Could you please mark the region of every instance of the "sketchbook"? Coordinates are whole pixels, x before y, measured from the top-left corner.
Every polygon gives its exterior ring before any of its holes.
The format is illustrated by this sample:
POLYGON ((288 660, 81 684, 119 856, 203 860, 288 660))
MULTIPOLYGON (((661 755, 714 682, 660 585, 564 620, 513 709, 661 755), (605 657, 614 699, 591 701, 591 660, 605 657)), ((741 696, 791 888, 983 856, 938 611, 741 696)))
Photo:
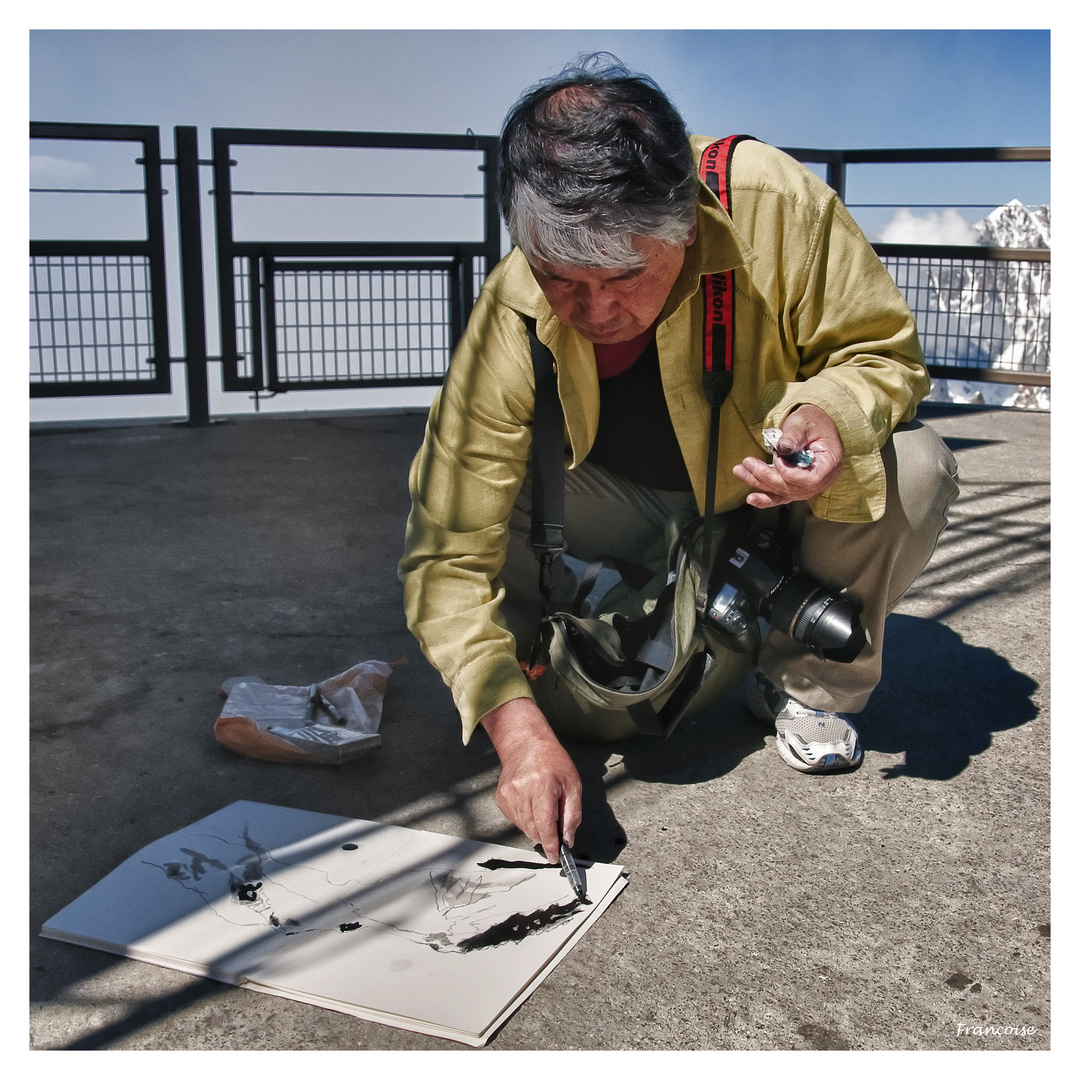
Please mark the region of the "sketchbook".
POLYGON ((533 852, 384 824, 240 800, 136 853, 44 925, 42 935, 327 1008, 393 1026, 478 1046, 484 1045, 615 899, 627 883, 623 868, 608 864, 585 865, 587 903, 581 904, 561 870, 533 852))

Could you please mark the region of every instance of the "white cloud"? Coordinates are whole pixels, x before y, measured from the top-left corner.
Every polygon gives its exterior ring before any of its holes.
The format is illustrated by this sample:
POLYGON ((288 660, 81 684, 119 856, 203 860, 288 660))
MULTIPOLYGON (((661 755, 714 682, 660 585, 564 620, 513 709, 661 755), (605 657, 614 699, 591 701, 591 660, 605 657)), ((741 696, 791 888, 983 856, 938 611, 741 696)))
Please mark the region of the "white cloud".
POLYGON ((977 241, 973 228, 956 209, 948 208, 941 212, 931 211, 924 216, 917 216, 906 208, 899 208, 891 220, 881 231, 880 242, 891 243, 974 245, 977 241))
POLYGON ((31 155, 29 160, 31 185, 43 183, 68 184, 86 181, 94 170, 84 162, 73 161, 46 155, 31 155))

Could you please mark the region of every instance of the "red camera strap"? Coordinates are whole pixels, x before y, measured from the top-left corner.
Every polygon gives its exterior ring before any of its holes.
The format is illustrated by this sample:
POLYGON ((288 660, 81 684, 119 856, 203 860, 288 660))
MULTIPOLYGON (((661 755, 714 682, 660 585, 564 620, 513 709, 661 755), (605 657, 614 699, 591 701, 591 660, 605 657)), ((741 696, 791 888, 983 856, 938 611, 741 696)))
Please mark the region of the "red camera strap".
MULTIPOLYGON (((731 388, 733 376, 734 308, 735 303, 734 270, 707 276, 704 280, 703 375, 703 388, 707 398, 715 405, 721 404, 731 388)), ((700 178, 716 196, 727 213, 731 214, 730 174, 734 148, 742 141, 754 138, 747 135, 734 135, 710 144, 703 153, 700 164, 700 178)))
MULTIPOLYGON (((706 571, 700 576, 696 598, 699 611, 704 612, 708 597, 709 578, 715 555, 715 541, 713 525, 721 407, 733 384, 734 312, 735 298, 734 270, 704 277, 703 391, 711 406, 702 545, 706 571)), ((735 135, 710 144, 703 153, 700 164, 700 178, 714 193, 730 217, 731 211, 730 175, 733 152, 738 143, 754 137, 745 135, 735 135)))

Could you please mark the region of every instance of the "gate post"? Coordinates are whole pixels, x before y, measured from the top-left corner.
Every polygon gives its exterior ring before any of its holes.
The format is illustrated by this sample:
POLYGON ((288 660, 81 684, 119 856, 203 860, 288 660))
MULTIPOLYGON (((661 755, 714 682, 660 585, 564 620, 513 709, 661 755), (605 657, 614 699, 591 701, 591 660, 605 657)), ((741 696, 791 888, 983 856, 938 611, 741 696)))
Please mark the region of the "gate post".
POLYGON ((174 130, 177 176, 178 228, 188 410, 188 425, 205 427, 210 421, 205 314, 197 128, 192 126, 176 126, 174 130))
POLYGON ((842 151, 833 153, 827 163, 826 172, 826 182, 836 193, 842 204, 846 199, 846 161, 842 151))

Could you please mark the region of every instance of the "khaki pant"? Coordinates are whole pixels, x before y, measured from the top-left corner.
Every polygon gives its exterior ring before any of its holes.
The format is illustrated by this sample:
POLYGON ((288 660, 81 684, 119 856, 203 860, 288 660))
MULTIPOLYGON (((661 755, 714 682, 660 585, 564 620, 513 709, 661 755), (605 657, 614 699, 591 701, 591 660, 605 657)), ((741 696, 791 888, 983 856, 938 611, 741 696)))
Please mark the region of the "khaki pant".
MULTIPOLYGON (((852 664, 825 661, 788 636, 771 629, 762 644, 757 664, 775 684, 808 707, 854 713, 863 708, 881 677, 881 649, 885 619, 929 561, 946 521, 947 509, 958 493, 955 459, 933 430, 916 421, 900 426, 881 451, 887 474, 887 506, 880 521, 864 524, 833 523, 813 517, 804 503, 793 505, 791 526, 798 540, 798 560, 804 573, 858 601, 869 644, 852 664)), ((566 473, 564 534, 569 552, 585 560, 606 556, 637 562, 662 533, 668 518, 679 509, 694 506, 693 494, 654 491, 635 485, 600 467, 586 464, 566 473)), ((502 578, 508 592, 502 610, 523 658, 533 641, 540 616, 538 563, 526 543, 531 523, 531 483, 528 475, 510 518, 511 536, 502 578)))

